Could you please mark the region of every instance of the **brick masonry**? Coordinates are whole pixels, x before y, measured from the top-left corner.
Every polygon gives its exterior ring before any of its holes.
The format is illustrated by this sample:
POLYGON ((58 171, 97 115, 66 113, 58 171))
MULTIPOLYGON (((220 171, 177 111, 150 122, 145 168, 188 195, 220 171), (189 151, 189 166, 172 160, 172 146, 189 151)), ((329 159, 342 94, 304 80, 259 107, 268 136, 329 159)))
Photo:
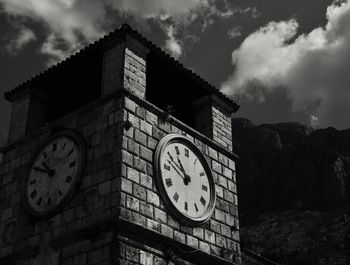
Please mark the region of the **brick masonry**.
MULTIPOLYGON (((133 248, 118 243, 116 247, 108 233, 103 233, 97 238, 69 240, 54 247, 48 247, 54 241, 64 237, 76 235, 78 231, 83 231, 103 221, 122 219, 147 229, 152 233, 186 245, 194 249, 231 261, 240 256, 238 209, 235 169, 235 162, 214 146, 216 142, 230 149, 229 135, 230 127, 229 120, 217 109, 213 108, 213 120, 218 124, 213 127, 213 140, 202 141, 204 136, 198 137, 198 133, 184 124, 173 119, 168 122, 161 120, 162 111, 143 100, 137 100, 131 95, 118 95, 100 99, 20 139, 20 144, 12 145, 4 155, 0 167, 0 258, 13 254, 25 253, 29 246, 39 246, 39 254, 26 256, 25 261, 13 262, 8 264, 110 264, 109 260, 119 260, 121 264, 167 264, 166 256, 147 252, 139 248, 133 248), (214 213, 210 220, 200 227, 189 227, 176 220, 169 214, 160 197, 155 182, 153 170, 153 154, 159 140, 168 133, 177 133, 185 136, 198 146, 205 156, 212 170, 216 184, 217 203, 214 213), (60 213, 46 220, 33 222, 24 211, 20 201, 20 192, 23 179, 28 174, 32 160, 41 146, 46 143, 52 130, 56 125, 76 130, 84 138, 87 148, 87 161, 80 186, 69 203, 64 207, 60 213), (132 124, 131 128, 125 126, 127 120, 132 124)), ((126 50, 124 86, 134 95, 142 99, 144 95, 145 83, 145 67, 143 59, 126 50)))
MULTIPOLYGON (((177 126, 162 120, 148 109, 141 106, 126 96, 124 106, 125 116, 132 122, 132 127, 128 131, 124 130, 122 145, 122 161, 120 215, 123 218, 175 240, 202 251, 228 259, 232 259, 232 254, 240 253, 238 232, 239 226, 237 208, 238 204, 234 161, 206 144, 177 126), (208 162, 211 167, 216 184, 217 202, 215 211, 209 222, 200 227, 187 227, 170 215, 165 207, 157 189, 153 173, 153 167, 152 158, 157 142, 168 133, 176 133, 184 135, 197 145, 206 157, 208 162), (135 143, 130 146, 130 142, 135 143)), ((217 117, 224 125, 224 120, 218 111, 217 117)), ((218 128, 220 135, 224 129, 218 128)))

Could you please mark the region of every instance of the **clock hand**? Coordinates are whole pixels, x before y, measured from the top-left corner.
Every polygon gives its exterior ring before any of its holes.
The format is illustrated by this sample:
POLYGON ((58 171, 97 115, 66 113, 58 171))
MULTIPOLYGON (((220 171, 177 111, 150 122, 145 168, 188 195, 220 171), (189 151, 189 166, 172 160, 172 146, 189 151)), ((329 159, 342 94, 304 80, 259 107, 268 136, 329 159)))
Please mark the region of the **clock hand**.
POLYGON ((180 165, 181 171, 186 175, 187 175, 181 161, 178 156, 177 159, 177 160, 180 165))
POLYGON ((48 175, 51 177, 53 177, 55 174, 55 170, 50 169, 45 162, 42 162, 42 164, 47 171, 48 175))
POLYGON ((174 161, 174 159, 168 151, 167 153, 171 160, 181 172, 183 172, 182 168, 174 161))
POLYGON ((185 176, 184 181, 186 186, 190 181, 191 181, 191 179, 189 175, 185 173, 187 172, 185 170, 180 159, 179 158, 178 156, 177 159, 180 165, 181 169, 181 170, 185 176))
POLYGON ((34 167, 34 170, 49 174, 49 171, 48 171, 44 169, 42 169, 38 167, 34 167))
POLYGON ((169 163, 174 169, 181 178, 185 179, 185 178, 173 164, 173 162, 172 164, 170 160, 167 160, 169 163))

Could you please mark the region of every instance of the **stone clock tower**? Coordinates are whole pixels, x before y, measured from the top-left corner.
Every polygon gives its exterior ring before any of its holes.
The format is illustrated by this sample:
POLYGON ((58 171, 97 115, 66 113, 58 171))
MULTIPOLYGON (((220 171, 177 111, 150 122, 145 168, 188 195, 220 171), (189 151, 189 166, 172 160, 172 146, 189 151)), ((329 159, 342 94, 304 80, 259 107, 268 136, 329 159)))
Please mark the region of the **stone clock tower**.
POLYGON ((237 110, 238 106, 205 81, 187 69, 127 25, 123 25, 120 29, 92 44, 61 63, 34 77, 4 95, 13 104, 7 145, 1 149, 3 156, 0 168, 0 264, 32 265, 143 264, 241 264, 235 164, 236 156, 232 153, 231 114, 237 110))

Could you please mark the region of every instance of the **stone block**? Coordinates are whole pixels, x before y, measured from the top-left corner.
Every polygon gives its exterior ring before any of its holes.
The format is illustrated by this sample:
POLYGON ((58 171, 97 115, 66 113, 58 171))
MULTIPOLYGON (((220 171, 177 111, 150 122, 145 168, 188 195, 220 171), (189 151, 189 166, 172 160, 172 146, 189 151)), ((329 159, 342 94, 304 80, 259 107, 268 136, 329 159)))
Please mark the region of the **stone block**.
POLYGON ((152 125, 149 123, 143 120, 141 120, 140 123, 140 130, 150 136, 152 136, 152 125))
POLYGON ((174 240, 175 240, 184 244, 186 244, 186 236, 185 234, 175 230, 174 233, 174 240))
POLYGON ((153 161, 153 152, 150 150, 142 146, 140 146, 140 157, 145 160, 152 163, 153 161))
POLYGON ((156 193, 149 190, 147 190, 147 202, 156 206, 159 207, 160 203, 160 199, 158 195, 157 193, 156 195, 156 193))
POLYGON ((135 197, 140 199, 141 200, 146 201, 146 189, 143 187, 137 184, 133 183, 133 194, 135 197))
POLYGON ((161 229, 161 227, 160 223, 157 222, 151 219, 147 219, 147 228, 155 231, 160 233, 161 229))
POLYGON ((215 208, 215 213, 214 215, 216 220, 217 220, 224 223, 225 221, 225 213, 223 211, 216 209, 215 208))
POLYGON ((132 194, 133 194, 132 183, 132 182, 124 178, 121 178, 121 190, 127 193, 132 194))
POLYGON ((126 206, 127 208, 132 210, 138 212, 140 208, 140 204, 139 200, 131 196, 127 195, 126 198, 126 206))
POLYGON ((189 246, 194 248, 198 248, 198 239, 189 235, 186 235, 187 246, 188 244, 189 246))
POLYGON ((134 132, 134 140, 138 143, 144 146, 147 146, 147 139, 146 134, 142 132, 137 129, 134 132))
POLYGON ((172 239, 173 237, 173 232, 174 232, 173 228, 170 227, 170 226, 163 224, 161 224, 161 234, 172 239))
POLYGON ((158 222, 166 224, 167 222, 167 216, 166 212, 157 208, 154 208, 154 217, 155 221, 159 221, 158 222))
POLYGON ((145 202, 142 202, 141 200, 140 205, 140 214, 141 214, 150 218, 153 218, 153 206, 145 202))
POLYGON ((209 230, 205 229, 204 231, 205 241, 209 242, 210 243, 215 244, 215 233, 209 230))
POLYGON ((136 170, 130 167, 127 167, 127 178, 132 181, 138 183, 140 183, 140 173, 136 170))

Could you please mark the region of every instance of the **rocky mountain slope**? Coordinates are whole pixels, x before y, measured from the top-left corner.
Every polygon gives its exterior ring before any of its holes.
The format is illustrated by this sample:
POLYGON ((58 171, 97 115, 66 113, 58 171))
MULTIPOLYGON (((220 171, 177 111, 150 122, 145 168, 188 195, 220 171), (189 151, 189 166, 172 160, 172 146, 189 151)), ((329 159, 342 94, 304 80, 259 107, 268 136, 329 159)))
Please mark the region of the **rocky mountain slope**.
POLYGON ((241 238, 243 246, 280 264, 310 264, 350 264, 350 134, 350 130, 339 131, 333 128, 313 130, 306 125, 295 123, 266 124, 255 126, 247 119, 233 119, 233 136, 235 152, 241 157, 237 166, 241 227, 241 238))

